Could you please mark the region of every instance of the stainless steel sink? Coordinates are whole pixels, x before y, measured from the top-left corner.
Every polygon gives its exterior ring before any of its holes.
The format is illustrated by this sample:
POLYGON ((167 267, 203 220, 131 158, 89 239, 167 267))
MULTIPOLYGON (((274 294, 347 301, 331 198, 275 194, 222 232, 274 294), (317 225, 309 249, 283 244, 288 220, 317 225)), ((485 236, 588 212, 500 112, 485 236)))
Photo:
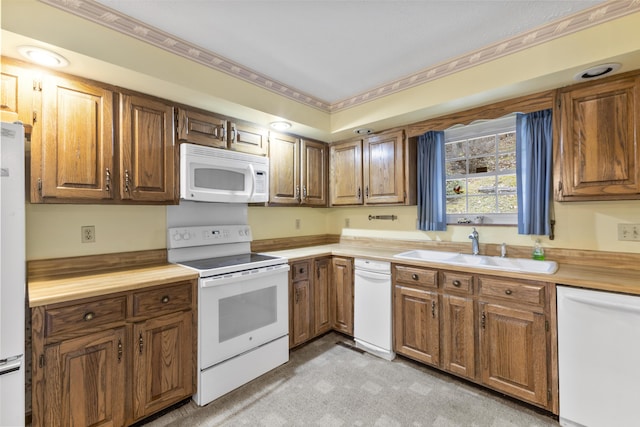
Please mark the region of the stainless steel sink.
POLYGON ((419 261, 423 261, 453 265, 465 266, 493 270, 509 271, 526 273, 551 274, 557 272, 558 266, 555 261, 543 261, 520 258, 508 258, 479 255, 471 255, 444 251, 422 250, 412 250, 394 255, 395 258, 419 261))

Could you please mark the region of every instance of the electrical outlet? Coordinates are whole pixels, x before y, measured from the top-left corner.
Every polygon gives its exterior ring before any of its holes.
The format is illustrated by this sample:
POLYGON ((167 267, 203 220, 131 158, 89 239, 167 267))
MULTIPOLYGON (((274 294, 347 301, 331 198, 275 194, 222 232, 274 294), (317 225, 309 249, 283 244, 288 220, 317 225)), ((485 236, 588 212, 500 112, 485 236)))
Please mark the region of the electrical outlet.
POLYGON ((84 243, 91 243, 95 242, 95 226, 82 226, 81 229, 81 242, 84 243))
POLYGON ((640 224, 618 224, 618 240, 623 241, 640 241, 640 224))
POLYGON ((345 228, 350 228, 350 218, 345 218, 345 228))
POLYGON ((300 229, 301 225, 301 221, 300 219, 296 219, 295 222, 295 229, 298 230, 300 229))

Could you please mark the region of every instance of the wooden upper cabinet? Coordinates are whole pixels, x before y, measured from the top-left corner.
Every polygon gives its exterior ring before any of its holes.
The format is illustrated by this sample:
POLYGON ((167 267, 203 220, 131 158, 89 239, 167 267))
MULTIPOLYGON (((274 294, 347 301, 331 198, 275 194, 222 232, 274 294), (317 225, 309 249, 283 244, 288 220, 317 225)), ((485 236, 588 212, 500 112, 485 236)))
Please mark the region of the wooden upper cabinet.
POLYGON ((639 102, 640 76, 628 76, 626 77, 609 79, 601 83, 577 85, 560 91, 560 105, 556 112, 560 122, 558 143, 555 150, 556 162, 555 196, 558 201, 610 200, 619 199, 640 199, 640 155, 637 138, 640 113, 639 102))
POLYGON ((302 139, 300 142, 301 147, 300 151, 301 203, 305 205, 322 206, 326 206, 327 202, 327 178, 326 174, 327 168, 327 145, 321 142, 319 142, 302 139))
POLYGON ((330 150, 330 182, 329 186, 330 196, 330 204, 335 206, 342 205, 355 205, 362 204, 363 200, 362 169, 362 140, 358 139, 331 145, 330 150))
POLYGON ((228 148, 232 150, 258 155, 265 156, 268 154, 268 147, 269 133, 268 129, 263 128, 244 122, 238 121, 229 123, 228 148))
POLYGON ((178 108, 178 130, 177 128, 178 139, 182 142, 186 142, 218 148, 226 148, 227 144, 227 121, 213 114, 195 111, 183 108, 178 108))
POLYGON ((40 202, 49 199, 90 200, 113 199, 113 180, 114 176, 113 157, 113 93, 107 89, 79 81, 53 76, 46 76, 42 82, 42 114, 43 120, 41 141, 32 141, 31 202, 40 202))
POLYGON ((330 206, 347 205, 416 204, 415 190, 416 186, 416 165, 415 144, 411 145, 405 141, 405 134, 403 129, 367 136, 364 140, 357 139, 334 144, 330 147, 330 206))
POLYGON ((0 90, 0 109, 3 121, 14 121, 19 120, 26 126, 32 124, 33 118, 33 96, 34 88, 37 84, 33 73, 8 63, 3 58, 1 71, 0 90))
POLYGON ((366 204, 392 204, 403 203, 405 198, 403 153, 404 145, 404 131, 398 131, 390 133, 370 136, 364 140, 363 149, 364 195, 366 204))
POLYGON ((327 147, 324 143, 297 138, 293 136, 271 132, 269 138, 270 184, 270 204, 302 205, 311 206, 326 206, 327 182, 326 178, 327 158, 327 147))
POLYGON ((174 107, 159 100, 142 96, 122 94, 120 100, 120 124, 119 128, 120 138, 120 197, 124 200, 132 200, 146 202, 173 202, 177 203, 175 185, 174 128, 174 107))

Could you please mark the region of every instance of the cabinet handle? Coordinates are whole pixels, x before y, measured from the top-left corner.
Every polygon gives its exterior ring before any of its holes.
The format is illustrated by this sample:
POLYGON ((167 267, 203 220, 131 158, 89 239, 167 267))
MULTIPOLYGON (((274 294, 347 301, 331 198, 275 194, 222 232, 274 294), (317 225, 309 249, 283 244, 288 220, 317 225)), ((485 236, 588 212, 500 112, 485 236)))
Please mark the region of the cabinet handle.
POLYGON ((85 321, 89 321, 93 319, 95 317, 95 313, 93 312, 87 312, 83 317, 83 318, 85 321))
POLYGON ((435 312, 436 302, 434 301, 433 300, 431 305, 432 311, 432 318, 435 318, 435 312))
POLYGON ((357 191, 357 198, 360 199, 361 197, 361 188, 359 187, 357 191))
POLYGON ((124 181, 125 187, 125 192, 130 193, 130 182, 129 171, 127 170, 125 170, 125 183, 124 181))
POLYGON ((486 317, 486 315, 484 311, 483 310, 481 317, 481 325, 482 329, 485 329, 486 317))
POLYGON ((306 200, 307 198, 307 190, 306 186, 307 185, 303 186, 302 193, 303 200, 306 200))
POLYGON ((299 300, 299 291, 296 287, 294 294, 295 297, 294 298, 295 303, 297 304, 299 300))
POLYGON ((506 289, 505 292, 506 295, 510 295, 512 294, 512 290, 510 289, 506 289))
POLYGON ((9 109, 9 106, 5 104, 1 104, 3 105, 0 105, 0 109, 9 109))
POLYGON ((299 274, 303 274, 305 270, 304 267, 301 267, 299 270, 299 274))
POLYGON ((419 281, 419 275, 414 273, 413 275, 412 273, 412 279, 417 281, 418 279, 419 281))
POLYGON ((296 186, 295 195, 295 199, 298 201, 300 201, 300 190, 299 186, 296 186))
POLYGON ((231 129, 231 141, 233 144, 237 143, 237 133, 236 128, 234 124, 232 124, 231 129))
POLYGON ((320 279, 320 268, 318 265, 317 270, 317 279, 320 279))
POLYGON ((458 287, 462 286, 461 285, 461 282, 459 280, 455 280, 452 282, 453 286, 458 287))
POLYGON ((110 191, 111 176, 109 168, 106 168, 105 173, 105 189, 107 192, 111 192, 110 191))
POLYGON ((369 187, 367 184, 365 191, 365 195, 368 199, 369 197, 369 187))
POLYGON ((139 346, 139 354, 142 354, 143 352, 144 345, 143 340, 142 332, 139 333, 139 338, 138 342, 139 346))
POLYGON ((168 295, 166 295, 162 297, 161 300, 162 303, 165 304, 169 302, 170 298, 168 295))
POLYGON ((117 355, 118 362, 120 362, 122 358, 123 352, 123 347, 121 339, 120 340, 119 338, 117 347, 117 351, 118 357, 117 355))

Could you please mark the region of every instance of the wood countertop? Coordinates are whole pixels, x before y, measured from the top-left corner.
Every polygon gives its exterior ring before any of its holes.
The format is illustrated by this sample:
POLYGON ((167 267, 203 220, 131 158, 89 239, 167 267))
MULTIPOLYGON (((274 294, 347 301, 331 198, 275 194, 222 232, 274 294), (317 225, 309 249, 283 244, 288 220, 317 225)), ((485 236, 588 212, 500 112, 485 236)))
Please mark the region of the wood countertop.
POLYGON ((279 251, 265 252, 271 255, 283 256, 292 261, 306 258, 330 255, 350 257, 360 257, 402 264, 442 269, 449 269, 489 275, 540 281, 576 287, 629 294, 640 295, 640 271, 625 269, 621 267, 611 268, 596 267, 559 263, 559 267, 555 274, 542 274, 520 273, 459 266, 453 266, 442 263, 413 261, 395 258, 392 255, 403 251, 395 249, 383 249, 345 245, 346 244, 332 244, 279 251))
POLYGON ((28 291, 29 307, 35 307, 50 304, 70 301, 85 298, 173 283, 198 278, 198 274, 193 270, 178 265, 166 263, 166 264, 147 266, 136 268, 126 268, 104 271, 94 274, 73 274, 32 280, 28 281, 28 291))

